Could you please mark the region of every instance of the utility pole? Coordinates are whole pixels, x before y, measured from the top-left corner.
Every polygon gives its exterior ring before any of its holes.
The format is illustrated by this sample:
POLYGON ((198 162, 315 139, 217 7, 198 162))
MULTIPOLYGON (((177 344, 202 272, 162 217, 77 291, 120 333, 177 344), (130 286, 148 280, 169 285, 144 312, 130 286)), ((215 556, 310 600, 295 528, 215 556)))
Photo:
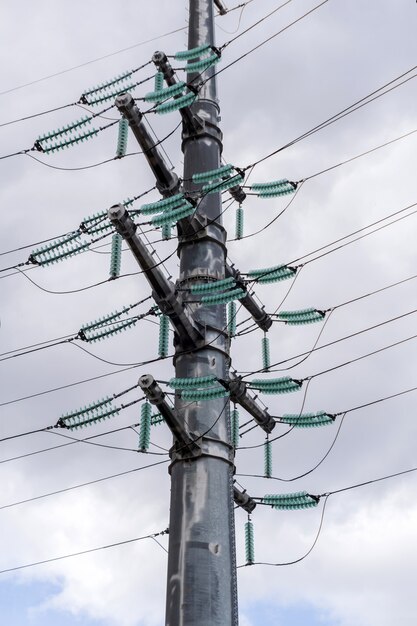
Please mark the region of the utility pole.
MULTIPOLYGON (((136 225, 123 205, 115 205, 107 211, 111 222, 130 248, 151 287, 154 300, 169 320, 174 330, 176 380, 189 381, 203 376, 218 381, 232 402, 240 404, 267 434, 275 427, 275 421, 248 392, 246 384, 239 378, 230 375, 230 341, 224 303, 207 306, 190 294, 192 286, 232 279, 240 294, 240 301, 260 328, 267 331, 273 322, 247 290, 238 270, 226 263, 226 232, 222 224, 221 193, 202 193, 202 183, 192 182, 192 175, 219 169, 221 163, 222 135, 219 126, 220 112, 216 90, 215 70, 212 66, 201 73, 187 73, 187 85, 198 94, 194 104, 178 108, 183 121, 182 148, 184 155, 183 184, 168 165, 147 131, 141 111, 130 94, 119 95, 114 103, 128 123, 155 177, 158 190, 166 200, 180 196, 194 208, 193 214, 178 221, 178 254, 180 261, 180 273, 175 285, 162 272, 137 233, 136 225)), ((150 403, 155 405, 173 434, 174 444, 170 451, 171 492, 166 611, 166 626, 238 626, 238 616, 234 518, 234 504, 250 513, 256 505, 252 498, 234 486, 234 450, 231 442, 229 398, 217 396, 191 402, 176 393, 174 409, 167 403, 164 393, 151 374, 140 376, 139 385, 150 403)), ((190 0, 190 16, 188 50, 214 47, 214 3, 221 12, 222 4, 213 0, 190 0)), ((175 74, 165 54, 157 51, 152 58, 170 89, 176 85, 175 74)), ((240 203, 246 195, 240 186, 229 189, 232 197, 240 203)))
MULTIPOLYGON (((202 436, 205 452, 197 457, 173 458, 171 466, 171 493, 166 618, 166 626, 236 626, 238 622, 233 499, 233 483, 234 463, 230 439, 228 399, 220 398, 189 404, 177 397, 175 407, 191 431, 202 436)), ((226 233, 222 225, 220 192, 204 196, 199 202, 197 214, 201 227, 196 237, 180 236, 179 247, 180 269, 179 284, 182 288, 191 286, 193 282, 212 281, 225 278, 226 252, 226 233)), ((202 186, 190 182, 194 173, 217 169, 220 165, 222 146, 222 136, 219 126, 219 108, 216 89, 216 79, 211 77, 215 70, 213 66, 202 75, 203 80, 209 79, 199 92, 198 99, 190 109, 203 123, 199 131, 190 132, 184 127, 182 148, 184 155, 184 192, 198 196, 202 186)), ((194 307, 194 318, 204 330, 205 348, 183 354, 180 345, 175 362, 176 378, 214 375, 220 379, 227 379, 229 363, 226 314, 224 305, 194 307)), ((188 48, 192 49, 206 44, 214 45, 214 0, 190 0, 188 48)), ((186 79, 189 84, 196 78, 197 74, 189 74, 186 79)))

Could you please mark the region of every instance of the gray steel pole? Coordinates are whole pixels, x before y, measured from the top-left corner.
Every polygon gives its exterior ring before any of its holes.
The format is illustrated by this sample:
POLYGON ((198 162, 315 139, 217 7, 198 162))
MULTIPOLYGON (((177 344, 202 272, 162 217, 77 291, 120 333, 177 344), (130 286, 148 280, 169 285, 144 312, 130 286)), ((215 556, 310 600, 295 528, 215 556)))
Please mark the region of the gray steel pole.
MULTIPOLYGON (((172 452, 171 475, 171 495, 166 620, 166 626, 236 626, 238 622, 233 499, 233 452, 230 444, 229 403, 227 398, 223 398, 189 404, 177 397, 175 407, 190 432, 200 439, 202 454, 195 456, 172 452)), ((203 227, 194 238, 180 237, 178 252, 180 259, 179 287, 187 287, 194 281, 210 281, 225 278, 226 234, 222 224, 220 194, 215 193, 205 197, 199 204, 197 214, 203 227), (214 223, 204 229, 205 218, 214 223)), ((203 86, 192 109, 204 123, 201 130, 192 132, 185 128, 183 134, 184 170, 184 186, 187 193, 196 193, 202 187, 189 182, 193 173, 220 167, 222 136, 218 126, 219 116, 215 79, 211 79, 203 86)), ((195 304, 187 305, 193 312, 195 321, 200 323, 207 347, 183 353, 181 345, 177 346, 176 377, 192 377, 212 374, 222 379, 228 378, 229 361, 225 310, 224 306, 202 306, 195 304)), ((214 27, 213 0, 190 0, 189 49, 206 44, 214 45, 214 27)), ((205 79, 213 75, 215 68, 210 68, 201 77, 205 79)), ((188 82, 198 77, 188 74, 188 82)))

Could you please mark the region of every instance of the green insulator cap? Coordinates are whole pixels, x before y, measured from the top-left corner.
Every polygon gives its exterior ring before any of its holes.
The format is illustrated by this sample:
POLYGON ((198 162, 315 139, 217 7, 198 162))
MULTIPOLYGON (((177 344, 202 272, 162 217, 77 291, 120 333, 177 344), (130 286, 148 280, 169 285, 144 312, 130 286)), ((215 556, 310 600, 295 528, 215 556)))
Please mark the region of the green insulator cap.
POLYGON ((122 243, 123 239, 119 233, 115 233, 112 237, 111 257, 110 262, 110 277, 113 279, 117 278, 120 274, 121 265, 121 261, 122 243))
POLYGON ((235 234, 235 238, 239 240, 243 237, 244 215, 243 208, 239 206, 236 210, 236 221, 235 234))
POLYGON ((183 205, 173 209, 165 211, 164 213, 156 216, 151 219, 151 223, 155 226, 161 226, 174 223, 194 213, 194 208, 188 201, 184 201, 183 205))
POLYGON ((229 337, 233 337, 236 333, 236 301, 232 301, 228 303, 228 331, 229 337))
POLYGON ((216 398, 229 397, 229 392, 223 388, 219 386, 219 387, 209 389, 193 390, 187 390, 181 392, 181 398, 186 401, 201 401, 208 400, 216 398))
POLYGON ((204 182, 208 182, 219 179, 224 176, 229 176, 234 169, 234 165, 228 164, 216 169, 198 173, 193 174, 192 178, 193 182, 197 183, 204 182))
POLYGON ((143 215, 158 213, 170 209, 176 208, 184 204, 186 200, 184 194, 180 193, 181 194, 176 194, 165 199, 161 200, 157 202, 145 204, 141 206, 140 211, 143 215))
POLYGON ((239 412, 237 409, 233 409, 230 414, 231 424, 231 441, 234 448, 237 448, 239 444, 239 412))
POLYGON ((215 182, 207 184, 202 187, 202 193, 206 195, 223 191, 239 185, 244 182, 244 176, 240 174, 237 174, 225 180, 219 182, 215 182))
POLYGON ((165 240, 170 240, 172 236, 172 227, 171 223, 167 224, 163 224, 162 227, 161 231, 162 239, 165 240))
POLYGON ((155 74, 154 91, 159 91, 163 89, 164 81, 164 76, 162 72, 159 71, 155 74))
POLYGON ((195 101, 197 96, 192 91, 180 97, 157 105, 155 109, 156 113, 160 114, 164 114, 190 106, 195 101))
POLYGON ((263 368, 267 370, 270 366, 270 349, 269 338, 265 336, 265 337, 262 338, 262 358, 263 368))
POLYGON ((147 401, 141 406, 141 417, 139 437, 139 451, 145 452, 148 450, 150 442, 151 413, 151 406, 147 401))
POLYGON ((217 379, 215 375, 209 375, 205 376, 185 378, 172 378, 168 383, 170 387, 176 389, 181 390, 194 389, 198 387, 206 386, 211 385, 215 382, 217 383, 217 379))
POLYGON ((263 503, 271 505, 273 508, 283 510, 293 510, 310 508, 317 506, 319 499, 310 495, 306 491, 286 494, 271 494, 265 495, 262 499, 263 503))
POLYGON ((169 332, 169 318, 165 315, 161 315, 159 322, 159 339, 158 352, 159 356, 164 358, 168 356, 169 332))
POLYGON ((216 64, 220 61, 220 57, 214 53, 213 54, 199 61, 193 62, 188 62, 185 68, 184 68, 187 73, 199 72, 203 72, 216 64))
POLYGON ((193 284, 191 287, 191 294, 210 293, 214 293, 228 289, 235 285, 235 280, 232 276, 221 280, 211 281, 210 282, 193 284))
POLYGON ((175 60, 186 60, 195 58, 199 57, 204 53, 211 49, 211 47, 209 44, 205 44, 191 49, 180 51, 175 53, 175 60))
POLYGON ((118 136, 117 149, 116 154, 117 158, 122 158, 126 153, 128 136, 128 132, 129 126, 128 121, 123 117, 119 122, 118 132, 118 136))
POLYGON ((291 186, 284 188, 275 188, 277 189, 272 188, 267 190, 258 192, 258 197, 261 198, 270 198, 283 196, 291 194, 295 192, 296 188, 291 186))
POLYGON ((270 441, 265 442, 264 451, 264 469, 265 477, 270 478, 271 478, 272 474, 272 446, 270 441))
POLYGON ((145 101, 156 102, 160 102, 168 98, 172 98, 182 93, 186 87, 186 82, 180 81, 173 85, 166 88, 154 91, 147 94, 144 96, 145 101))
POLYGON ((223 293, 218 294, 206 295, 201 298, 201 303, 208 305, 214 305, 225 304, 233 300, 240 299, 246 295, 246 291, 240 288, 237 288, 230 291, 223 293))
POLYGON ((253 564, 255 560, 254 545, 254 537, 253 522, 249 521, 245 523, 245 547, 246 561, 247 565, 253 564))

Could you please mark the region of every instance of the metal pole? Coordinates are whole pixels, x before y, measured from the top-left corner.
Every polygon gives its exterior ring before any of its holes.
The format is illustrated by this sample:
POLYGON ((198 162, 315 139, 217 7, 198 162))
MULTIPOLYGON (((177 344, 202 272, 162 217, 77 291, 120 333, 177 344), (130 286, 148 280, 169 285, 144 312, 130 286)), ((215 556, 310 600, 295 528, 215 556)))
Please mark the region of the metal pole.
MULTIPOLYGON (((189 431, 199 437, 202 453, 196 456, 172 452, 171 475, 171 494, 166 618, 166 626, 236 626, 238 622, 233 499, 233 452, 230 443, 229 416, 229 403, 227 397, 189 404, 177 397, 174 406, 189 431)), ((212 223, 205 231, 203 227, 195 238, 180 234, 178 253, 180 258, 179 286, 184 288, 196 281, 201 282, 225 278, 226 234, 220 217, 221 209, 220 193, 215 193, 204 197, 198 206, 197 215, 204 226, 206 217, 212 223)), ((189 182, 193 173, 215 169, 220 166, 222 136, 218 126, 219 116, 215 79, 210 79, 202 88, 192 110, 203 122, 202 128, 197 130, 184 127, 182 148, 184 153, 184 185, 186 193, 195 194, 202 187, 189 182)), ((221 379, 228 378, 229 361, 225 309, 223 305, 209 307, 189 303, 195 320, 200 323, 207 348, 186 351, 178 344, 175 365, 177 378, 213 375, 221 379)), ((189 49, 207 44, 214 45, 214 27, 213 0, 190 0, 189 49)), ((202 74, 203 81, 213 75, 214 67, 202 74)), ((195 80, 194 85, 198 85, 198 74, 188 75, 188 82, 195 80)))

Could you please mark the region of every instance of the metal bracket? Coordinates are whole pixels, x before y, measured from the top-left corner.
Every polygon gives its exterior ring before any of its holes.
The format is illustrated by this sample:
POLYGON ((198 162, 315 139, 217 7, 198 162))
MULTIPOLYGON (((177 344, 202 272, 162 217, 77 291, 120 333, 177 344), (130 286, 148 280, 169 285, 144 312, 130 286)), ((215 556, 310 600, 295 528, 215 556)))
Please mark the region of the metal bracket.
POLYGON ((197 241, 211 241, 220 245, 223 249, 225 253, 227 253, 226 242, 226 232, 224 227, 208 219, 207 216, 202 216, 195 212, 191 219, 187 220, 181 220, 178 224, 178 236, 179 240, 178 245, 178 257, 180 254, 181 247, 197 241))
POLYGON ((228 381, 220 381, 225 388, 229 389, 231 401, 237 403, 245 409, 254 419, 257 424, 269 435, 275 427, 276 423, 273 417, 266 410, 261 408, 253 397, 248 394, 246 384, 239 376, 228 381))
POLYGON ((245 510, 249 514, 253 512, 256 507, 256 502, 244 491, 240 491, 234 484, 233 489, 234 501, 237 505, 245 510))
POLYGON ((233 447, 228 443, 220 440, 205 436, 201 437, 196 433, 190 433, 190 436, 194 437, 193 442, 199 447, 191 451, 177 442, 173 446, 169 452, 171 460, 171 463, 169 467, 169 474, 174 464, 181 461, 188 461, 195 460, 201 457, 210 457, 219 459, 224 461, 234 468, 233 451, 233 447))
POLYGON ((115 101, 115 105, 123 116, 126 118, 132 131, 142 150, 156 178, 156 185, 161 194, 165 197, 172 195, 178 192, 180 185, 178 176, 170 169, 155 143, 143 121, 143 115, 135 103, 133 97, 129 94, 118 95, 115 101))
MULTIPOLYGON (((251 315, 257 325, 266 332, 272 325, 272 319, 257 303, 251 294, 247 293, 244 297, 240 299, 240 303, 244 306, 251 315)), ((237 285, 246 291, 246 286, 240 274, 240 272, 233 267, 226 264, 226 276, 234 278, 237 285)))
POLYGON ((177 297, 173 283, 163 274, 139 236, 136 233, 136 226, 123 205, 115 205, 109 209, 108 216, 118 233, 122 235, 144 273, 153 290, 152 294, 156 302, 163 312, 170 317, 172 323, 181 340, 183 348, 192 350, 203 346, 204 338, 198 330, 194 321, 177 297))
POLYGON ((214 0, 214 4, 215 4, 218 10, 220 15, 222 15, 222 16, 227 14, 227 10, 226 9, 221 1, 222 0, 214 0))
MULTIPOLYGON (((188 134, 191 137, 199 135, 202 130, 204 130, 205 123, 199 116, 193 113, 189 107, 184 107, 179 109, 183 122, 184 128, 183 132, 188 134)), ((163 75, 168 86, 172 86, 176 84, 175 73, 164 52, 160 51, 156 51, 153 56, 152 60, 157 68, 163 75)), ((179 96, 175 96, 174 99, 181 97, 179 96)))
POLYGON ((139 379, 138 384, 151 404, 157 406, 159 411, 164 418, 176 441, 173 447, 182 450, 186 458, 197 456, 201 455, 201 448, 197 441, 197 437, 187 431, 178 416, 166 402, 164 393, 151 375, 142 375, 139 379))

